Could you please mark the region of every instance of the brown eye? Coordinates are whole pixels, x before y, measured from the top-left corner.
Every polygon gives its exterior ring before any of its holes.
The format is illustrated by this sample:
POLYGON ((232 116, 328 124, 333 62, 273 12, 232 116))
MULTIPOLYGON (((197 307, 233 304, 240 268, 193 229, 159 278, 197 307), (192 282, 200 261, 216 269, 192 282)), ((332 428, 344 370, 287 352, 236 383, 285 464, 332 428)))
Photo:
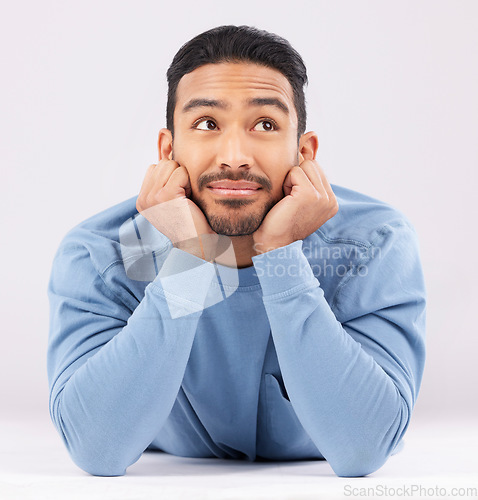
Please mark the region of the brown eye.
POLYGON ((255 130, 263 132, 267 132, 276 130, 276 126, 275 126, 274 122, 273 122, 269 120, 261 120, 261 121, 257 123, 253 130, 255 130))
POLYGON ((217 126, 215 122, 211 119, 203 119, 196 123, 195 128, 199 130, 216 130, 217 126))

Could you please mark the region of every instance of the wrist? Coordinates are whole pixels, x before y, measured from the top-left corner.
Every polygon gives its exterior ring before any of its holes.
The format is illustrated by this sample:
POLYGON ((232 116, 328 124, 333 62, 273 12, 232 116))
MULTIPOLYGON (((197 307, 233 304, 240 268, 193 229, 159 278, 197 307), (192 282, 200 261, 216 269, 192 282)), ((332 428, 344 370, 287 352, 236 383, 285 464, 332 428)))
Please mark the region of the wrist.
POLYGON ((174 247, 186 252, 199 258, 206 260, 205 255, 200 242, 200 237, 176 242, 173 245, 174 247))
POLYGON ((207 261, 212 262, 216 256, 217 250, 218 235, 216 233, 212 234, 200 234, 196 237, 183 240, 173 243, 173 246, 190 254, 207 261))
POLYGON ((259 255, 276 249, 282 247, 287 246, 295 240, 287 239, 288 240, 282 239, 266 239, 258 237, 253 239, 254 243, 253 244, 253 248, 257 255, 259 255))

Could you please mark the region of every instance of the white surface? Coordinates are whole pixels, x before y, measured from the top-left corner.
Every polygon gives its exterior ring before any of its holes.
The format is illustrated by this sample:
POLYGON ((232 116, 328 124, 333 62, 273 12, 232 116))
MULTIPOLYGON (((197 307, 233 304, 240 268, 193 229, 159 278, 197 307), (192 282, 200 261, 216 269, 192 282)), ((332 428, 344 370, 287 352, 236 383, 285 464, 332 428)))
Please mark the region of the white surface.
POLYGON ((194 459, 177 457, 161 453, 148 453, 127 470, 126 476, 111 478, 93 477, 83 472, 73 464, 53 426, 46 417, 27 420, 0 420, 0 496, 1 500, 20 499, 25 500, 86 499, 90 500, 183 499, 238 499, 314 499, 357 498, 364 497, 357 488, 373 488, 377 497, 387 489, 390 496, 406 497, 417 498, 452 498, 452 488, 476 488, 456 498, 476 498, 478 494, 478 460, 476 451, 478 447, 478 422, 469 420, 413 422, 406 436, 404 449, 397 455, 392 457, 380 470, 365 478, 337 478, 327 463, 322 461, 263 463, 209 459, 194 459), (440 488, 437 495, 430 495, 432 489, 440 488), (394 495, 390 495, 392 487, 396 489, 394 495))

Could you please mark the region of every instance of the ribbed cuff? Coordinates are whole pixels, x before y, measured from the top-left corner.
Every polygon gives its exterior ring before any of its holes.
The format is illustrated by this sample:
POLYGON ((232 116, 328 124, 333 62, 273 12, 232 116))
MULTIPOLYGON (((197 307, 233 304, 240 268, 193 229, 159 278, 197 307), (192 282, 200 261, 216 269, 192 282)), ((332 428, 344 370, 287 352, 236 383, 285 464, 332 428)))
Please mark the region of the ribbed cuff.
POLYGON ((288 245, 272 250, 259 255, 253 256, 252 260, 263 291, 263 295, 270 297, 279 294, 290 294, 318 283, 314 275, 310 265, 306 257, 302 251, 302 240, 298 240, 288 245))

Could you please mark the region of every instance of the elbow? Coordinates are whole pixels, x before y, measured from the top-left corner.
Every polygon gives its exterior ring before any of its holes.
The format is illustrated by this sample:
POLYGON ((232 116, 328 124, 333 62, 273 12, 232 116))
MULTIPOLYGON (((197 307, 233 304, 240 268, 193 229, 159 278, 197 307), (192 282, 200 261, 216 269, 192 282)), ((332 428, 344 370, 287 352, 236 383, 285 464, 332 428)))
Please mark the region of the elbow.
POLYGON ((97 446, 79 446, 73 447, 67 446, 69 454, 76 465, 84 471, 93 476, 112 477, 125 475, 127 468, 139 460, 143 453, 131 453, 131 451, 121 450, 113 446, 102 446, 101 448, 97 446))
POLYGON ((99 435, 98 433, 84 432, 77 428, 73 430, 70 426, 66 426, 61 416, 56 423, 54 422, 60 435, 73 462, 81 469, 85 472, 91 475, 109 477, 125 475, 127 467, 133 464, 141 457, 142 452, 133 460, 131 451, 124 447, 119 447, 116 440, 108 439, 104 439, 105 435, 99 435))
POLYGON ((108 477, 123 476, 126 472, 126 467, 121 464, 106 460, 97 456, 92 456, 92 454, 74 452, 70 451, 70 455, 74 463, 85 472, 94 476, 108 477))
POLYGON ((68 415, 60 412, 58 396, 51 408, 51 414, 52 420, 63 441, 72 460, 79 468, 90 475, 108 477, 122 476, 126 474, 126 469, 140 458, 142 454, 131 446, 132 443, 121 439, 118 432, 110 432, 103 426, 86 425, 85 421, 77 418, 72 422, 68 415))
POLYGON ((81 469, 89 474, 94 476, 105 477, 114 477, 123 476, 126 471, 112 467, 108 465, 89 463, 84 466, 81 465, 77 462, 75 462, 81 469))
POLYGON ((369 459, 364 459, 360 457, 355 457, 346 461, 331 464, 333 470, 338 477, 361 477, 366 476, 376 471, 384 464, 385 460, 369 459))
POLYGON ((384 444, 380 446, 365 445, 363 442, 361 446, 350 447, 344 452, 336 455, 327 459, 336 475, 340 477, 361 477, 366 476, 380 469, 386 462, 391 454, 392 449, 384 444))
POLYGON ((328 460, 336 475, 340 477, 362 477, 370 474, 376 471, 382 467, 393 453, 400 451, 402 442, 401 440, 408 425, 410 412, 408 410, 408 406, 404 403, 394 417, 391 425, 383 428, 381 432, 366 432, 360 433, 360 437, 354 440, 351 436, 348 447, 328 460))
POLYGON ((141 455, 137 456, 135 460, 131 460, 130 454, 109 443, 102 442, 98 438, 95 443, 88 434, 80 437, 75 433, 66 434, 60 431, 68 452, 73 462, 81 469, 90 475, 108 477, 121 476, 125 475, 127 467, 138 460, 141 455))

